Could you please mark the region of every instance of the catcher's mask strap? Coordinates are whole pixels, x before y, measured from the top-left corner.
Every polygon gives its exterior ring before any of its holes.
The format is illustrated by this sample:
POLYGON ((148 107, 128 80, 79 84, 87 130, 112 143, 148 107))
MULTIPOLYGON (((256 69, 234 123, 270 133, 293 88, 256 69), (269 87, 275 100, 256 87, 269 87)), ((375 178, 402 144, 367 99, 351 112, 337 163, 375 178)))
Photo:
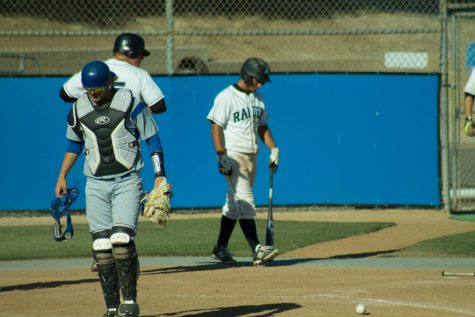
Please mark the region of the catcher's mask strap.
POLYGON ((53 224, 53 239, 58 242, 72 239, 74 233, 71 216, 69 212, 59 220, 53 224), (66 224, 64 224, 64 218, 66 218, 66 224), (63 223, 61 223, 61 220, 63 220, 63 223))
POLYGON ((67 192, 65 196, 56 199, 51 202, 50 212, 52 216, 56 221, 53 225, 53 240, 59 241, 68 240, 72 238, 73 234, 73 227, 69 210, 69 208, 74 202, 78 198, 80 191, 78 187, 78 183, 76 183, 74 187, 67 189, 67 192), (64 225, 64 218, 66 218, 66 222, 64 225))

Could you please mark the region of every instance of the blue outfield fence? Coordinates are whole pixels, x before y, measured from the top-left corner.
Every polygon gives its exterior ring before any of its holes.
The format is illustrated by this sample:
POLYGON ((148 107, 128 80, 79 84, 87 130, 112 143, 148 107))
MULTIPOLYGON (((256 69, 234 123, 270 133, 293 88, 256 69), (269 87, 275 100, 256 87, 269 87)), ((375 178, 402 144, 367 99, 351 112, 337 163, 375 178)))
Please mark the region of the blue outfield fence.
MULTIPOLYGON (((440 206, 438 130, 438 109, 439 75, 433 74, 273 74, 271 83, 261 88, 270 116, 269 124, 280 149, 281 157, 279 170, 274 178, 273 203, 277 205, 323 204, 348 205, 407 205, 440 206)), ((47 210, 54 195, 56 179, 65 150, 66 116, 70 106, 60 100, 58 92, 67 77, 0 77, 0 84, 3 100, 3 115, 0 162, 4 172, 1 181, 0 210, 47 210)), ((203 76, 191 76, 153 77, 166 95, 168 109, 165 114, 154 116, 160 128, 160 135, 164 148, 168 178, 174 188, 173 207, 184 208, 217 207, 224 202, 226 187, 224 178, 218 173, 217 162, 206 117, 216 95, 221 90, 237 81, 237 76, 207 75, 203 76)), ((266 205, 268 196, 268 149, 261 147, 255 189, 257 205, 266 205)), ((77 180, 83 190, 85 181, 82 171, 83 159, 79 159, 67 179, 71 187, 77 180)), ((153 182, 151 165, 145 145, 144 150, 146 168, 143 172, 145 188, 151 189, 153 182)), ((84 191, 73 208, 85 208, 84 191)))

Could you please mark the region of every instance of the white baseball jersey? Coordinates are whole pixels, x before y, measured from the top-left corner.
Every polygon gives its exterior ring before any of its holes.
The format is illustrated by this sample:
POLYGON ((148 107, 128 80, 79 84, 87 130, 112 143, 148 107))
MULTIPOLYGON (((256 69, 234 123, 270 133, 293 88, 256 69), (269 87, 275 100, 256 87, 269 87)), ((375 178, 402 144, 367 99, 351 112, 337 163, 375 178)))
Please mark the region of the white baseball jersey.
POLYGON ((470 75, 469 79, 466 84, 464 90, 464 92, 468 93, 475 96, 475 68, 473 68, 470 75))
POLYGON ((226 150, 229 150, 242 153, 257 153, 258 149, 258 135, 257 130, 259 126, 267 124, 268 116, 264 103, 263 96, 256 92, 252 93, 244 92, 235 85, 231 85, 219 93, 214 100, 214 104, 209 113, 207 119, 211 120, 223 128, 226 150))
MULTIPOLYGON (((104 62, 109 66, 111 71, 115 73, 118 77, 118 79, 114 85, 117 88, 126 88, 132 91, 132 95, 150 107, 165 97, 162 91, 153 80, 148 72, 127 62, 111 58, 104 62)), ((81 72, 78 72, 71 77, 63 86, 64 90, 69 96, 77 99, 84 94, 84 92, 81 81, 81 72)))

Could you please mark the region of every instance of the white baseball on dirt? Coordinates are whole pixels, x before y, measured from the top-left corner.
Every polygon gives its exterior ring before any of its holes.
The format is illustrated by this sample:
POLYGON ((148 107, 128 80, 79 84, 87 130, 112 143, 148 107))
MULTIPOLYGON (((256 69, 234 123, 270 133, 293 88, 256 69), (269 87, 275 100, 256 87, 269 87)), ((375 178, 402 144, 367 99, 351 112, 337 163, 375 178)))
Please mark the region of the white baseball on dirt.
POLYGON ((361 314, 365 314, 366 312, 366 307, 365 305, 360 303, 361 304, 357 304, 355 308, 356 313, 361 314))

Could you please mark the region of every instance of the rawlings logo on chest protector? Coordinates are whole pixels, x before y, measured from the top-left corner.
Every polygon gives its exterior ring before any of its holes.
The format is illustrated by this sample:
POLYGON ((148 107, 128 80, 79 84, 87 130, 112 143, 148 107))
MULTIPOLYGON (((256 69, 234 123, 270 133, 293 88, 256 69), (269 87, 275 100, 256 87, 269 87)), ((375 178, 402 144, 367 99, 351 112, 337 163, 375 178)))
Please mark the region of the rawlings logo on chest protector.
POLYGON ((99 125, 101 125, 106 124, 110 122, 110 118, 106 116, 101 116, 97 118, 96 118, 94 122, 99 125))

